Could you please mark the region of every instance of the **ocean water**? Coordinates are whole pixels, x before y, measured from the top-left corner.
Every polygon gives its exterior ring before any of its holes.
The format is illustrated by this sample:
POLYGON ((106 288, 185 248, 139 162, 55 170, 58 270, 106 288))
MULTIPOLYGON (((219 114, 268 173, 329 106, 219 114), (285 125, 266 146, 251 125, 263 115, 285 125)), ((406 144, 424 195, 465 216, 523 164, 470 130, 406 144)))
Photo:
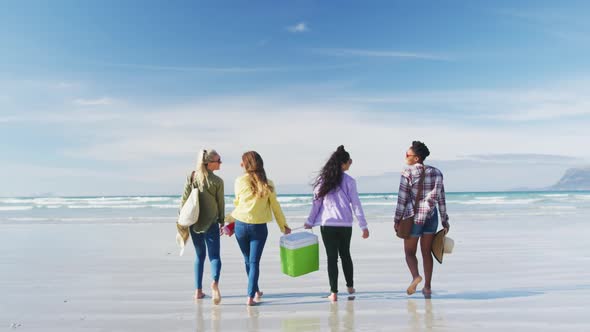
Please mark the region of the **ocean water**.
MULTIPOLYGON (((163 223, 175 221, 180 201, 180 196, 111 196, 107 197, 28 197, 0 198, 0 223, 163 223)), ((590 212, 590 191, 578 192, 524 192, 446 193, 448 212, 451 220, 462 219, 476 220, 481 217, 487 219, 505 216, 520 218, 540 216, 580 216, 590 212)), ((360 197, 368 222, 391 222, 397 202, 397 194, 391 193, 360 194, 360 197)), ((312 201, 311 195, 279 195, 278 199, 288 220, 292 227, 304 222, 310 210, 312 201)), ((226 196, 226 212, 232 211, 233 203, 233 196, 226 196)))

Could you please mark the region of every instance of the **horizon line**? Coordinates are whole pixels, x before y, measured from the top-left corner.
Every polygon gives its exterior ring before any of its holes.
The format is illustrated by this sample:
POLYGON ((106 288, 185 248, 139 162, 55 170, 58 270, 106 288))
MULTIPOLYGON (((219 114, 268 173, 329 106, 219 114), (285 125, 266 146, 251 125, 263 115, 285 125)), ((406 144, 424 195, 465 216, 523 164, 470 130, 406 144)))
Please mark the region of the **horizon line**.
MULTIPOLYGON (((81 195, 77 196, 71 195, 58 195, 36 196, 0 196, 0 198, 47 198, 51 197, 62 198, 91 198, 102 197, 104 198, 113 197, 164 197, 181 196, 178 194, 132 194, 128 195, 81 195)), ((574 190, 559 190, 537 189, 531 189, 529 190, 508 190, 500 191, 496 190, 490 191, 461 191, 445 192, 445 194, 483 194, 506 193, 528 193, 537 192, 535 193, 546 192, 576 193, 585 192, 590 192, 590 189, 574 190)), ((359 192, 359 195, 397 195, 397 192, 359 192)), ((312 193, 291 193, 289 194, 277 194, 277 196, 312 196, 312 193)), ((236 195, 227 194, 223 197, 232 197, 236 195)))

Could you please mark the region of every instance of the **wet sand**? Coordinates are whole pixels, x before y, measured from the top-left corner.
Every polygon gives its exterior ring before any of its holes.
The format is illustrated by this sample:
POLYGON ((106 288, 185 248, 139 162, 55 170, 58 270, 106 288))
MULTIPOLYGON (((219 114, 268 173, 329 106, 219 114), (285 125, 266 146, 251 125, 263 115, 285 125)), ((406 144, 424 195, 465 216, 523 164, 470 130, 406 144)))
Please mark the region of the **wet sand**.
MULTIPOLYGON (((184 257, 179 257, 174 241, 174 226, 160 223, 68 224, 34 224, 0 223, 1 280, 0 285, 0 328, 22 331, 351 331, 489 331, 508 330, 531 331, 590 331, 590 317, 587 312, 590 289, 590 252, 586 239, 590 225, 579 217, 562 224, 555 224, 554 219, 541 217, 529 220, 503 218, 497 220, 452 220, 451 237, 455 238, 455 252, 445 257, 443 266, 436 263, 432 299, 425 299, 420 293, 408 297, 404 292, 411 279, 402 255, 402 242, 393 236, 390 222, 370 223, 371 237, 362 241, 359 229, 354 229, 352 246, 357 294, 351 301, 342 293, 338 302, 333 304, 327 300, 328 284, 324 251, 320 244, 320 271, 296 278, 285 276, 280 271, 278 244, 280 234, 275 224, 269 224, 270 235, 262 258, 260 287, 266 293, 259 307, 245 306, 246 280, 241 253, 234 238, 222 238, 222 273, 220 285, 223 297, 221 306, 212 305, 210 297, 193 302, 193 252, 191 244, 184 257)), ((210 284, 209 267, 206 263, 204 285, 210 284)), ((339 286, 345 290, 342 273, 339 286)))

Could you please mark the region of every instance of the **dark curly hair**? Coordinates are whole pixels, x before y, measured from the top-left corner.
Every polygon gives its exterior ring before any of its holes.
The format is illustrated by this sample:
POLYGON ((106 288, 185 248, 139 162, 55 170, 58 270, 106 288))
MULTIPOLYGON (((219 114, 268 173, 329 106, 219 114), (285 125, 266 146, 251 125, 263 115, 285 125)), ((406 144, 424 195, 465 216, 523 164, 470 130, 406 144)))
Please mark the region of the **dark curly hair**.
POLYGON ((320 188, 317 193, 317 198, 323 197, 341 184, 343 175, 342 165, 346 163, 350 160, 350 156, 348 152, 346 152, 343 145, 340 145, 337 149, 331 156, 320 172, 313 184, 314 189, 320 188))
POLYGON ((420 163, 423 163, 426 158, 430 155, 430 152, 428 148, 423 142, 417 141, 413 141, 412 144, 411 148, 414 153, 420 158, 420 163))

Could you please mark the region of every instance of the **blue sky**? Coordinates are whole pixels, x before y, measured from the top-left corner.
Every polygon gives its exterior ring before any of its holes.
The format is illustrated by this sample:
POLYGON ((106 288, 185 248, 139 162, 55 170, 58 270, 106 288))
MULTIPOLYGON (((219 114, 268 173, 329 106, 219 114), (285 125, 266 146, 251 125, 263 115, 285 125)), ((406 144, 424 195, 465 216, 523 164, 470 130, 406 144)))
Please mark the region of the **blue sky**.
POLYGON ((354 158, 353 176, 372 176, 399 171, 403 165, 403 153, 413 139, 425 140, 432 152, 430 162, 446 171, 449 190, 499 190, 517 187, 540 187, 552 184, 566 168, 589 163, 587 129, 590 122, 590 24, 586 18, 590 4, 584 1, 338 1, 209 1, 8 1, 0 3, 0 120, 2 196, 29 195, 52 193, 62 195, 175 194, 192 165, 199 147, 218 148, 225 163, 220 174, 230 183, 239 173, 239 157, 244 150, 255 149, 263 155, 271 178, 280 185, 308 183, 336 145, 345 144, 354 158), (456 172, 457 165, 469 165, 464 172, 456 172), (514 165, 514 171, 507 174, 506 165, 514 165), (483 168, 489 175, 478 179, 483 168))

